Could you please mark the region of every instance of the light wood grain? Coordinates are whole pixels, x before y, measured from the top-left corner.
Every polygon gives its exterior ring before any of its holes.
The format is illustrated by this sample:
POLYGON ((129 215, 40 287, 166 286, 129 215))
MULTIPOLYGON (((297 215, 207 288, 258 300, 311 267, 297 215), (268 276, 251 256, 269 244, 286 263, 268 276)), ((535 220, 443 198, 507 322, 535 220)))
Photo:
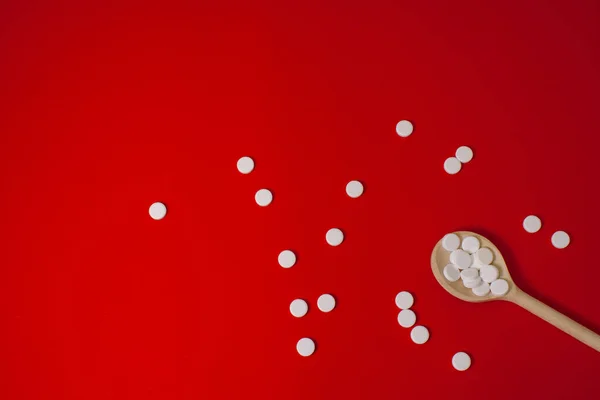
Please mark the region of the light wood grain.
POLYGON ((524 292, 517 287, 509 273, 507 265, 501 253, 493 243, 483 236, 469 231, 460 231, 455 233, 462 239, 467 236, 475 236, 481 241, 481 247, 488 247, 494 254, 494 261, 491 263, 499 269, 499 278, 507 280, 510 290, 503 296, 495 296, 491 293, 486 296, 479 297, 474 294, 471 289, 465 288, 461 281, 450 282, 443 276, 443 269, 449 262, 449 252, 442 247, 440 239, 434 248, 431 257, 431 265, 434 276, 440 285, 452 295, 462 300, 470 302, 484 302, 496 300, 508 301, 517 304, 583 343, 600 352, 600 336, 587 328, 524 292))

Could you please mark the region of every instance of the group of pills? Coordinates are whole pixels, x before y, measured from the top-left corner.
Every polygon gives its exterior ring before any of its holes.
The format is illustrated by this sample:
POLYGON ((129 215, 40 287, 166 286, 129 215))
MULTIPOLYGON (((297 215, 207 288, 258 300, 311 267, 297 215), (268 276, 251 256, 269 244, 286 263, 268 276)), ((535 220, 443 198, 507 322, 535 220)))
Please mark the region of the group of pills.
MULTIPOLYGON (((455 151, 455 156, 447 158, 444 162, 444 170, 449 174, 453 175, 459 172, 462 168, 462 164, 466 164, 472 160, 474 154, 471 148, 467 146, 461 146, 455 151)), ((401 137, 409 137, 413 132, 413 125, 410 121, 402 120, 396 124, 396 133, 401 137)))
POLYGON ((509 288, 508 282, 504 279, 500 279, 500 272, 498 268, 492 265, 494 258, 493 250, 481 246, 479 239, 474 236, 468 236, 463 239, 461 244, 459 236, 453 233, 448 233, 442 240, 442 247, 450 253, 450 263, 445 266, 443 270, 443 274, 446 279, 451 282, 455 282, 460 279, 465 287, 471 289, 476 296, 482 297, 488 295, 491 291, 492 295, 501 296, 507 293, 509 288))
MULTIPOLYGON (((313 354, 316 348, 315 341, 307 337, 303 337, 297 342, 296 349, 301 356, 307 357, 313 354)), ((289 306, 290 312, 294 317, 299 318, 303 317, 307 314, 309 309, 308 304, 304 299, 299 298, 292 301, 289 306)), ((292 268, 296 263, 297 259, 296 254, 291 250, 287 249, 280 252, 278 256, 278 262, 281 267, 287 269, 292 268)), ((325 237, 326 242, 331 246, 335 247, 340 245, 344 240, 344 235, 341 229, 337 228, 331 228, 326 232, 325 237)), ((322 294, 317 301, 317 306, 320 311, 327 313, 333 310, 336 305, 336 299, 330 294, 322 294)), ((269 189, 259 189, 255 195, 255 200, 258 205, 262 207, 268 206, 273 201, 273 195, 269 189)), ((352 180, 346 186, 346 192, 349 197, 354 198, 360 197, 364 191, 364 186, 360 181, 352 180)), ((252 158, 245 156, 239 159, 237 163, 237 168, 240 173, 244 174, 248 174, 254 170, 254 162, 252 158)))
POLYGON ((449 174, 453 175, 457 173, 461 170, 463 164, 470 162, 473 158, 473 152, 471 148, 467 146, 460 146, 456 151, 454 157, 450 157, 445 160, 444 165, 444 170, 449 174))
MULTIPOLYGON (((567 247, 570 243, 570 236, 564 231, 555 231, 551 237, 551 242, 554 247, 559 249, 563 249, 567 247)), ((523 227, 527 233, 535 233, 539 231, 542 227, 542 223, 540 218, 534 215, 529 215, 524 219, 523 223, 523 227)))
MULTIPOLYGON (((410 328, 412 327, 410 335, 412 341, 417 344, 424 344, 429 340, 430 334, 428 328, 421 325, 414 326, 417 318, 415 313, 411 308, 414 304, 414 298, 410 292, 402 291, 395 296, 395 305, 401 310, 398 315, 397 319, 400 326, 404 328, 410 328)), ((460 371, 464 371, 470 367, 471 363, 471 358, 466 352, 457 352, 452 359, 452 364, 454 368, 460 371)))

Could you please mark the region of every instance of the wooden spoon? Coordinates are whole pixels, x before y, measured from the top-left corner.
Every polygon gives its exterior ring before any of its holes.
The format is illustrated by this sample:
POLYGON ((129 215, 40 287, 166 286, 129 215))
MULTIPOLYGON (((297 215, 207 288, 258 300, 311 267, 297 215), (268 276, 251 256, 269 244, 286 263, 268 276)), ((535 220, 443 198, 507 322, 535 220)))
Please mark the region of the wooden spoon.
POLYGON ((462 300, 470 302, 484 302, 498 300, 510 301, 520 306, 578 340, 600 352, 600 336, 578 323, 529 295, 518 288, 510 276, 506 263, 500 252, 494 244, 481 235, 466 231, 453 232, 459 236, 461 240, 468 236, 473 236, 479 239, 481 246, 489 248, 494 253, 494 261, 491 263, 499 269, 499 278, 507 281, 509 285, 509 291, 504 296, 496 296, 491 293, 481 297, 474 294, 471 289, 464 287, 460 279, 455 282, 448 281, 443 274, 443 269, 449 262, 450 253, 442 247, 442 239, 437 243, 433 250, 431 258, 431 264, 434 276, 443 288, 452 295, 462 300))

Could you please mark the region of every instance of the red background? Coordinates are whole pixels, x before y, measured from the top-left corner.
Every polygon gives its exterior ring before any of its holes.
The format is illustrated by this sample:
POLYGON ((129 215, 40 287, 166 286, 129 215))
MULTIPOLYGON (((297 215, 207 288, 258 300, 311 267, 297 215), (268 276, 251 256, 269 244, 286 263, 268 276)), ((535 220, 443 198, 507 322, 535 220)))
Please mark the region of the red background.
POLYGON ((600 332, 597 251, 600 212, 597 205, 600 66, 599 2, 595 1, 403 2, 240 2, 89 5, 11 0, 0 4, 0 342, 0 399, 414 399, 505 398, 597 399, 600 355, 518 307, 509 303, 469 304, 450 297, 435 281, 428 262, 432 246, 447 231, 469 229, 488 235, 504 253, 515 281, 526 291, 600 332), (396 321, 395 293, 411 290, 419 322, 430 328, 430 342, 417 347, 396 321), (464 143, 473 147, 476 157, 456 176, 444 174, 442 162, 464 143), (473 356, 472 368, 463 374, 451 369, 451 356, 462 349, 473 356), (316 297, 325 291, 335 295, 339 305, 330 315, 316 311, 316 297), (297 339, 312 336, 319 347, 312 357, 302 358, 294 351, 297 339), (298 264, 288 271, 277 266, 277 253, 287 247, 298 253, 298 264), (325 231, 335 225, 345 231, 346 241, 337 249, 324 244, 325 231), (296 297, 306 298, 312 311, 297 320, 288 313, 289 302, 296 297), (563 251, 551 247, 550 236, 558 228, 570 232, 573 243, 563 251), (541 216, 544 226, 538 234, 526 234, 520 223, 530 212, 541 216), (345 196, 344 185, 353 178, 366 183, 365 195, 355 201, 345 196), (268 208, 259 208, 252 199, 257 188, 272 188, 276 199, 268 208), (149 219, 148 208, 153 201, 165 201, 170 212, 162 222, 149 219), (412 120, 416 129, 410 138, 399 138, 393 129, 400 118, 412 120), (243 154, 255 158, 256 170, 245 177, 234 166, 243 154))

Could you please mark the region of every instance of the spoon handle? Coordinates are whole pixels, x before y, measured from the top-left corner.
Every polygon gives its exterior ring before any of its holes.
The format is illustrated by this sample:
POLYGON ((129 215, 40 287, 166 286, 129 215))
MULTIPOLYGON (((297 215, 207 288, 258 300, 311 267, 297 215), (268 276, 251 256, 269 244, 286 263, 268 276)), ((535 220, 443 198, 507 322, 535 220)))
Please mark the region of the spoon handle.
POLYGON ((524 292, 519 291, 511 298, 512 302, 519 305, 533 314, 548 322, 576 339, 600 352, 600 336, 589 329, 580 324, 561 313, 524 292))

